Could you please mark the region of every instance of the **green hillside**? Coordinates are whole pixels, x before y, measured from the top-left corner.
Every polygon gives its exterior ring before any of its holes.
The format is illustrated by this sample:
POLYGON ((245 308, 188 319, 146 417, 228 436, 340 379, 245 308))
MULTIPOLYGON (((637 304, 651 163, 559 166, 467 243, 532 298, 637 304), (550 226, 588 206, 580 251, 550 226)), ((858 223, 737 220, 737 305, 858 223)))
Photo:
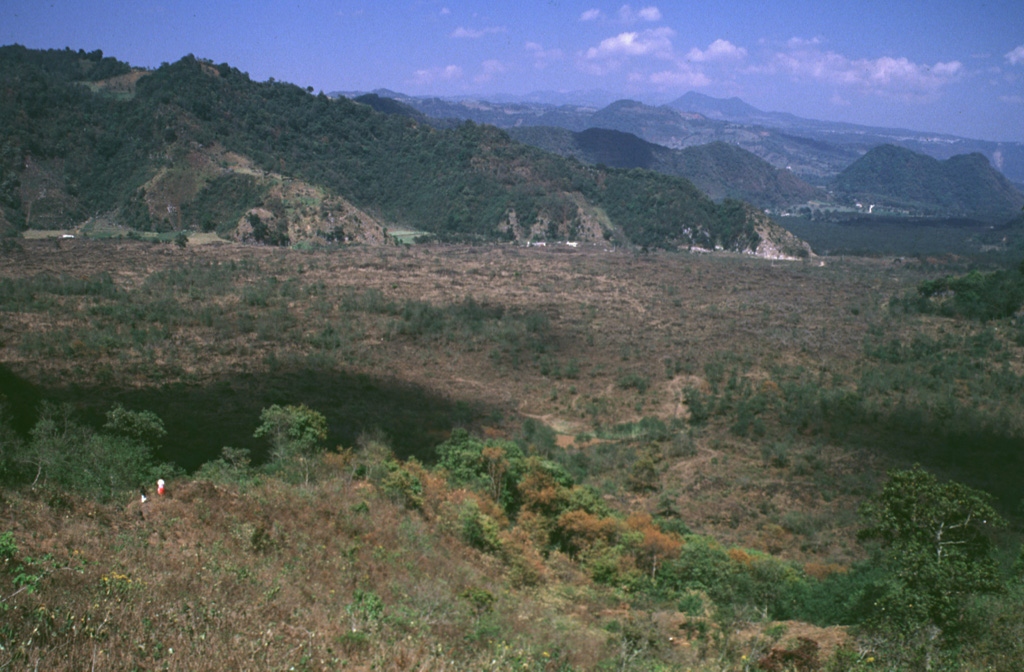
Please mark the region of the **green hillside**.
POLYGON ((642 139, 631 133, 601 128, 590 128, 578 133, 563 129, 540 126, 529 126, 507 130, 514 139, 563 156, 574 157, 584 162, 620 168, 641 168, 686 178, 714 200, 734 199, 751 203, 762 208, 782 207, 808 201, 821 196, 818 190, 789 171, 776 168, 767 162, 733 144, 719 141, 691 146, 682 150, 672 150, 642 139))
MULTIPOLYGON (((520 145, 496 128, 467 123, 451 130, 437 130, 400 115, 379 113, 370 106, 342 98, 336 100, 281 82, 258 83, 228 64, 216 65, 190 56, 137 77, 128 88, 107 78, 87 86, 80 80, 82 55, 72 51, 38 53, 16 46, 0 49, 0 88, 10 92, 0 104, 3 127, 2 214, 8 228, 69 228, 99 215, 136 230, 215 230, 224 235, 281 243, 305 239, 384 241, 387 227, 426 231, 443 240, 506 240, 515 238, 612 239, 627 244, 669 248, 694 244, 746 250, 757 245, 752 208, 737 219, 736 210, 720 208, 687 181, 644 172, 590 167, 520 145)), ((109 72, 128 73, 131 69, 121 63, 109 72)))
POLYGON ((572 156, 588 163, 627 168, 643 168, 688 179, 716 202, 726 198, 742 200, 763 208, 782 207, 808 201, 821 196, 819 190, 795 176, 791 171, 778 169, 755 155, 735 145, 719 141, 675 150, 648 142, 630 133, 594 127, 578 133, 563 129, 546 127, 522 127, 507 130, 513 139, 565 156, 572 156))
POLYGON ((871 150, 841 173, 830 186, 837 195, 848 200, 864 200, 905 209, 915 213, 954 216, 970 216, 1004 221, 1024 208, 1024 196, 979 153, 960 155, 942 161, 892 145, 883 145, 871 150))

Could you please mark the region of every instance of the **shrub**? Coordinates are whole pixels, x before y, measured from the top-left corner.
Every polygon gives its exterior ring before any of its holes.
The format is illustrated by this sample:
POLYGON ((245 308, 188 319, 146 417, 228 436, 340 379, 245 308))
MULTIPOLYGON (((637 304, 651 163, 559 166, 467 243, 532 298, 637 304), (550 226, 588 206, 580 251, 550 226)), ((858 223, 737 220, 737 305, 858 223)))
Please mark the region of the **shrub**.
POLYGON ((617 385, 622 389, 635 389, 640 394, 644 394, 649 387, 650 383, 649 378, 634 372, 621 375, 617 381, 617 385))
POLYGON ((762 443, 760 450, 762 459, 765 465, 769 465, 780 468, 787 467, 790 462, 789 453, 790 447, 789 443, 778 441, 762 443))
POLYGON ((303 405, 296 406, 292 405, 282 407, 276 404, 263 409, 260 416, 261 423, 253 434, 254 438, 267 437, 271 445, 271 454, 273 459, 280 462, 294 461, 299 464, 303 474, 304 480, 308 485, 312 465, 310 460, 325 449, 323 442, 327 439, 327 422, 323 415, 303 405))
POLYGON ((475 548, 487 552, 495 552, 501 549, 500 529, 496 522, 481 511, 476 501, 468 498, 463 504, 459 513, 460 534, 464 541, 475 548))
POLYGON ((699 390, 694 388, 690 388, 685 391, 685 401, 690 415, 689 419, 691 424, 698 425, 703 423, 708 420, 711 416, 713 408, 713 399, 699 390))
POLYGON ((423 508, 423 486, 418 478, 405 468, 395 464, 390 472, 384 479, 381 485, 382 491, 393 500, 407 509, 417 510, 423 508))
POLYGON ((909 470, 894 470, 877 501, 865 509, 871 523, 862 532, 862 538, 878 540, 882 544, 883 558, 890 575, 879 586, 878 604, 882 607, 875 623, 899 633, 931 625, 949 633, 962 627, 964 611, 972 595, 996 591, 999 587, 997 565, 992 554, 993 545, 990 532, 1004 523, 993 507, 989 495, 955 482, 940 483, 934 476, 919 467, 909 470))

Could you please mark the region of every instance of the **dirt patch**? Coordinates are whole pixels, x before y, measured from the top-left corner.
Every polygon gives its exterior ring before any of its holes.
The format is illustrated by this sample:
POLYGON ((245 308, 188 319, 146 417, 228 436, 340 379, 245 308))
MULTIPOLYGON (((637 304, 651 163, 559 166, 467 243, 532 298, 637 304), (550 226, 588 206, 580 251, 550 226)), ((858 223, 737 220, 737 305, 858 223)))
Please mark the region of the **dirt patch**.
POLYGON ((790 650, 798 648, 802 639, 813 641, 818 645, 818 661, 828 660, 836 651, 851 640, 847 628, 843 626, 819 627, 808 623, 796 621, 781 621, 754 626, 738 631, 737 636, 740 640, 750 643, 756 640, 764 638, 766 633, 782 633, 771 649, 790 650))

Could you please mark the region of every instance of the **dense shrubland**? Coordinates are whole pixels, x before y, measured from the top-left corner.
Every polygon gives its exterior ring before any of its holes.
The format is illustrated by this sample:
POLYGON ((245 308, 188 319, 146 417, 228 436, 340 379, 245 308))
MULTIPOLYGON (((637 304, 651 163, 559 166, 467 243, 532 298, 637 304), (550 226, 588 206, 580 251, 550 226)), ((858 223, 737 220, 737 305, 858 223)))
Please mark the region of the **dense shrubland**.
POLYGON ((524 435, 518 440, 486 439, 458 429, 435 449, 434 464, 397 460, 381 436, 362 436, 354 447, 326 450, 326 419, 316 410, 292 405, 266 407, 254 432, 272 446, 271 458, 258 467, 244 449, 228 448, 191 476, 171 479, 169 493, 129 505, 135 485, 175 471, 145 458, 147 443, 163 437, 162 421, 150 412, 112 408, 102 434, 93 433, 48 405, 24 444, 3 424, 5 480, 9 488, 0 543, 0 609, 5 613, 0 652, 4 663, 71 670, 84 665, 160 665, 168 669, 211 669, 219 665, 298 666, 313 670, 358 665, 442 669, 490 664, 492 669, 652 669, 688 663, 701 669, 769 669, 801 649, 774 648, 787 626, 772 626, 751 640, 736 636, 740 623, 795 621, 858 627, 846 644, 819 660, 815 640, 803 645, 806 669, 920 669, 940 669, 965 657, 1006 670, 1015 623, 999 619, 1024 599, 1017 572, 999 568, 992 534, 1003 524, 985 494, 920 470, 895 471, 866 517, 863 537, 879 540, 862 562, 850 567, 795 563, 684 531, 660 514, 615 512, 592 488, 577 483, 560 463, 540 456, 524 435), (674 628, 643 619, 665 610, 677 613, 674 628), (59 433, 64 461, 45 461, 59 433), (571 598, 578 609, 559 607, 571 598))
POLYGON ((921 283, 918 289, 918 297, 906 297, 901 305, 906 309, 927 313, 985 321, 1011 317, 1020 312, 1024 304, 1024 261, 1018 268, 984 272, 973 270, 963 276, 949 276, 921 283))

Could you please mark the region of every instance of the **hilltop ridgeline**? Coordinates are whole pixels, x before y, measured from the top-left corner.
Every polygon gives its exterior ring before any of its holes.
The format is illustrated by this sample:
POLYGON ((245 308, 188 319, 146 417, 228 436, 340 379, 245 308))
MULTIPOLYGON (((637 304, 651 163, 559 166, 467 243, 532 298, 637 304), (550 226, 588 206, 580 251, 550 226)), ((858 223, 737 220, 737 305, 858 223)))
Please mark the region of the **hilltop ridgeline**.
POLYGON ((691 246, 740 250, 755 250, 767 220, 755 208, 737 203, 715 204, 687 180, 646 172, 584 165, 516 143, 503 131, 469 122, 452 129, 436 129, 404 116, 375 112, 373 100, 332 99, 281 81, 255 82, 235 68, 188 56, 147 73, 96 53, 29 50, 16 45, 0 48, 0 121, 5 129, 0 164, 0 228, 68 228, 99 216, 135 230, 214 230, 222 236, 280 244, 306 239, 385 243, 391 240, 387 229, 413 229, 447 241, 570 239, 672 249, 691 246))
POLYGON ((584 162, 623 168, 642 168, 687 178, 714 200, 729 198, 745 201, 762 208, 784 207, 824 197, 823 192, 798 178, 790 171, 779 169, 739 146, 719 141, 676 150, 648 142, 631 133, 600 128, 590 128, 580 132, 550 127, 520 127, 507 130, 513 139, 565 156, 572 156, 584 162))
POLYGON ((399 100, 433 119, 432 123, 443 126, 467 119, 508 129, 531 126, 552 126, 579 132, 589 128, 603 128, 632 133, 646 141, 677 149, 721 141, 741 147, 779 168, 793 171, 797 176, 816 185, 823 185, 872 148, 885 144, 893 144, 942 160, 961 154, 982 153, 1009 179, 1019 184, 1024 181, 1024 143, 977 140, 947 134, 807 119, 787 113, 761 111, 737 98, 721 99, 690 92, 666 105, 654 106, 631 100, 581 102, 570 95, 544 97, 544 101, 500 102, 413 97, 382 89, 378 95, 399 100))
POLYGON ((836 195, 847 200, 857 199, 927 214, 935 213, 987 217, 1002 222, 1024 208, 1024 196, 1000 173, 993 168, 986 157, 979 153, 958 155, 942 161, 894 145, 882 145, 870 151, 836 177, 831 187, 836 195))

